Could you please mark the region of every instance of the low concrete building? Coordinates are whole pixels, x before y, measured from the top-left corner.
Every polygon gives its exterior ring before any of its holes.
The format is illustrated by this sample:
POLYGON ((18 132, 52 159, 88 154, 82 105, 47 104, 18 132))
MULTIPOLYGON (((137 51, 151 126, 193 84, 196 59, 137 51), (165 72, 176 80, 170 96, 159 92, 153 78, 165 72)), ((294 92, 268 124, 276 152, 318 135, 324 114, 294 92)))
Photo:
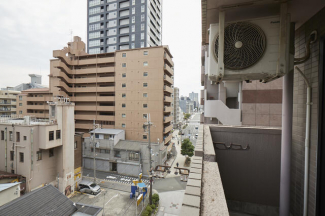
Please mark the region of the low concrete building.
POLYGON ((0 118, 0 151, 1 155, 0 160, 0 171, 9 172, 20 175, 26 178, 26 188, 27 192, 50 183, 58 187, 61 192, 65 192, 66 196, 74 190, 73 184, 74 164, 74 104, 60 99, 58 101, 49 103, 49 120, 32 118, 28 115, 23 118, 0 118))
POLYGON ((91 206, 79 203, 75 203, 62 194, 59 190, 51 185, 46 186, 31 192, 17 199, 10 202, 5 205, 0 207, 0 215, 42 215, 55 216, 59 215, 86 216, 102 216, 102 208, 94 206, 91 206))
POLYGON ((0 206, 1 206, 15 199, 20 197, 20 183, 18 182, 14 183, 12 183, 0 184, 0 206))
MULTIPOLYGON (((91 132, 92 136, 85 138, 83 150, 83 167, 89 169, 94 169, 94 156, 95 158, 96 170, 108 172, 117 172, 115 173, 134 176, 138 176, 142 171, 144 175, 148 175, 149 167, 149 153, 148 142, 125 140, 125 133, 123 130, 111 129, 97 129, 91 132)), ((167 146, 165 146, 163 142, 159 143, 151 143, 152 151, 152 167, 159 165, 163 165, 167 159, 167 146)))

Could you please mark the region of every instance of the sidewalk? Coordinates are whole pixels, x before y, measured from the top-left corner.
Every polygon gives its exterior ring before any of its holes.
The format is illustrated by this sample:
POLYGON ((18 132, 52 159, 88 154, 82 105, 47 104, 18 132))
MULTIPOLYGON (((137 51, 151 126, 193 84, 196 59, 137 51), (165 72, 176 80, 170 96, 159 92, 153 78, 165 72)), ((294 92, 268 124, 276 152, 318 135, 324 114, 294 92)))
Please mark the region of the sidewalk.
POLYGON ((176 168, 175 170, 174 166, 175 168, 177 163, 178 163, 180 168, 187 168, 189 167, 184 167, 185 161, 185 156, 181 155, 181 137, 182 136, 178 135, 179 130, 175 130, 173 133, 173 135, 175 138, 171 140, 175 143, 177 154, 176 158, 171 165, 170 163, 169 166, 171 166, 171 170, 170 168, 171 173, 169 174, 167 174, 166 178, 170 178, 172 177, 179 176, 179 174, 177 175, 175 175, 176 168), (179 143, 178 145, 178 141, 179 139, 179 143))

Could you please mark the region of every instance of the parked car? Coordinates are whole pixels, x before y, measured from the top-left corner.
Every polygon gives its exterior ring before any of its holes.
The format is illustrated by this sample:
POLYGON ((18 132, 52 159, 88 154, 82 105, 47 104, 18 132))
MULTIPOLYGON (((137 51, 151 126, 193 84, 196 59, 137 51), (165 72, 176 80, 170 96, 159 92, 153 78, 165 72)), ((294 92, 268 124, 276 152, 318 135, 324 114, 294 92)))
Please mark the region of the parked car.
POLYGON ((195 129, 198 129, 199 127, 200 126, 195 126, 195 129))
POLYGON ((100 193, 101 191, 100 186, 95 183, 91 181, 86 180, 82 180, 79 184, 78 187, 80 192, 84 193, 95 194, 93 195, 100 193))
POLYGON ((195 138, 197 139, 198 138, 198 134, 195 134, 195 138))

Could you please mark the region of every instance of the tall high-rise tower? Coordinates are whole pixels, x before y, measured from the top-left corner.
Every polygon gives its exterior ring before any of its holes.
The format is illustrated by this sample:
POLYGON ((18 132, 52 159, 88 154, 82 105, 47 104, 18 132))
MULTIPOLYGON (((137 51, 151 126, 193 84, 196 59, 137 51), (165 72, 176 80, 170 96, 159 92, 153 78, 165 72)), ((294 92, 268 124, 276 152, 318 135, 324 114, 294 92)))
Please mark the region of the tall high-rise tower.
POLYGON ((100 53, 113 52, 117 50, 157 46, 161 45, 162 17, 162 7, 161 0, 88 0, 87 13, 87 27, 88 36, 87 45, 87 50, 89 54, 96 54, 100 53))

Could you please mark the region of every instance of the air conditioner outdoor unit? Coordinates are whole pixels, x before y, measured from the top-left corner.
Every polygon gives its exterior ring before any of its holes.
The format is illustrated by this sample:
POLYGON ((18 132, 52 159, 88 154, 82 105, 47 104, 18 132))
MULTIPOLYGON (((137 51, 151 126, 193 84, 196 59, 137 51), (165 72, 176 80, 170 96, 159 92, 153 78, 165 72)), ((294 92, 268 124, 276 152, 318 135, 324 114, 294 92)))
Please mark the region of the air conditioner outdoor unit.
POLYGON ((289 56, 290 27, 289 16, 280 22, 280 16, 275 16, 232 22, 226 22, 219 19, 219 23, 210 25, 209 34, 209 69, 208 73, 209 79, 215 83, 222 81, 242 81, 259 80, 262 82, 267 82, 281 77, 286 74, 289 68, 287 64, 293 65, 293 56, 289 56), (225 34, 220 34, 220 31, 225 34))

